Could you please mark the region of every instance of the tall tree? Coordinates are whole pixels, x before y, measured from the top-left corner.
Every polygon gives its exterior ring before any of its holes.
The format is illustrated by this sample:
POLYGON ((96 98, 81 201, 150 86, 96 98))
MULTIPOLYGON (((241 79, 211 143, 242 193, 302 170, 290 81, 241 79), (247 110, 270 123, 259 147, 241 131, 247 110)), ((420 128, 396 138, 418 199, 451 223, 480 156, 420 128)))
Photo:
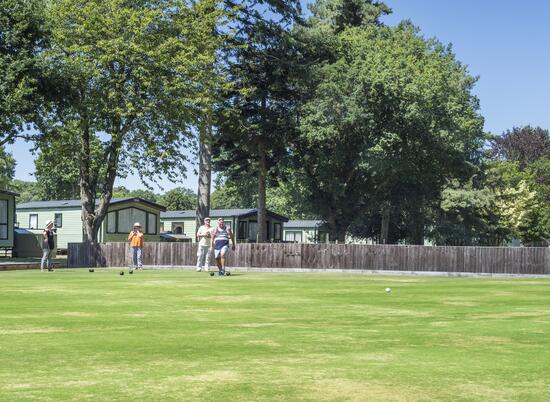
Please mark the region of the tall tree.
POLYGON ((192 134, 190 128, 194 121, 198 102, 196 97, 201 91, 203 66, 208 65, 216 55, 210 53, 210 42, 219 40, 210 33, 224 15, 214 0, 191 2, 176 0, 158 0, 129 2, 121 0, 52 0, 48 14, 52 28, 52 45, 44 55, 46 60, 65 73, 72 92, 68 103, 59 114, 63 122, 76 122, 78 127, 80 168, 80 187, 84 234, 87 241, 96 241, 98 231, 113 193, 114 180, 119 175, 133 172, 143 180, 152 179, 164 172, 172 181, 185 174, 183 150, 192 134), (94 158, 91 145, 95 136, 103 143, 102 161, 106 167, 103 175, 93 168, 94 158), (100 196, 96 206, 96 195, 100 196))
POLYGON ((497 197, 497 204, 494 209, 500 212, 502 223, 512 234, 526 245, 547 245, 550 241, 550 207, 548 207, 550 199, 550 136, 548 131, 539 127, 534 128, 526 126, 506 131, 500 136, 493 139, 490 153, 491 159, 487 173, 488 183, 492 191, 497 197))
POLYGON ((166 207, 168 211, 185 210, 191 210, 195 207, 196 203, 196 195, 193 191, 183 187, 179 187, 168 191, 157 199, 157 203, 158 202, 166 207))
MULTIPOLYGON (((75 157, 75 151, 80 147, 80 142, 78 122, 74 121, 67 121, 63 126, 52 128, 48 136, 37 140, 36 145, 38 153, 35 162, 35 172, 37 197, 42 200, 76 199, 80 198, 80 159, 75 157)), ((90 147, 92 171, 97 172, 100 181, 104 177, 106 167, 103 160, 103 145, 98 137, 92 136, 90 140, 90 147)))
POLYGON ((369 176, 353 173, 354 157, 363 144, 357 133, 367 128, 358 121, 354 123, 351 115, 346 122, 348 112, 352 113, 355 108, 348 109, 344 98, 358 95, 351 75, 342 80, 341 73, 346 74, 341 59, 345 57, 345 45, 341 37, 343 32, 352 28, 361 30, 374 26, 381 26, 380 18, 392 11, 382 2, 367 0, 318 0, 310 5, 311 16, 304 25, 297 26, 295 30, 301 44, 300 48, 309 70, 304 77, 302 94, 304 103, 300 110, 300 135, 294 146, 294 167, 302 172, 301 177, 309 195, 309 202, 322 218, 327 221, 333 238, 343 242, 348 225, 366 208, 361 195, 354 198, 352 189, 373 186, 369 181, 369 176))
POLYGON ((11 187, 13 178, 14 178, 16 162, 10 153, 6 152, 4 146, 0 145, 0 189, 7 189, 11 187))
MULTIPOLYGON (((350 23, 346 29, 332 34, 337 44, 333 62, 316 65, 311 73, 318 77, 312 90, 312 98, 302 107, 300 151, 304 169, 308 177, 314 204, 327 221, 331 236, 342 242, 351 224, 375 205, 380 206, 379 214, 386 219, 391 216, 392 210, 405 220, 407 240, 415 244, 423 244, 426 208, 438 199, 444 185, 455 177, 465 179, 472 175, 471 160, 483 141, 482 120, 478 113, 478 101, 471 93, 475 80, 455 58, 450 49, 433 40, 424 40, 412 25, 404 23, 395 28, 381 27, 375 24, 357 26, 350 23)), ((311 28, 327 32, 326 24, 319 23, 311 28)))
MULTIPOLYGON (((475 182, 479 180, 471 180, 465 183, 461 183, 455 180, 447 185, 442 191, 440 207, 432 210, 434 215, 429 236, 434 243, 438 245, 471 246, 501 246, 506 241, 511 239, 514 231, 507 225, 502 216, 502 194, 508 192, 488 185, 494 178, 490 178, 479 183, 475 182)), ((493 176, 493 170, 488 168, 487 173, 493 176)))
POLYGON ((205 218, 210 215, 211 199, 212 162, 212 148, 213 138, 212 131, 211 114, 205 111, 199 126, 199 148, 198 157, 199 161, 198 180, 198 187, 196 199, 196 206, 197 210, 196 217, 196 232, 205 218))
POLYGON ((234 50, 228 54, 227 61, 234 89, 226 103, 216 144, 218 148, 217 163, 218 169, 222 169, 232 177, 236 177, 239 173, 256 172, 257 179, 258 242, 267 241, 266 214, 266 197, 268 177, 273 173, 288 152, 287 143, 288 136, 294 131, 296 102, 299 93, 296 89, 295 75, 301 68, 295 56, 296 50, 289 32, 292 22, 299 18, 300 4, 297 0, 257 1, 252 0, 245 2, 237 19, 238 25, 235 40, 241 46, 235 46, 234 50))
POLYGON ((19 197, 17 199, 18 203, 23 203, 31 201, 39 201, 40 199, 37 194, 36 187, 36 183, 34 182, 25 181, 14 179, 11 183, 7 190, 10 190, 19 193, 19 197))
POLYGON ((525 127, 515 127, 511 130, 508 130, 500 136, 494 138, 491 145, 492 157, 498 160, 518 161, 521 169, 532 163, 544 157, 550 159, 550 135, 548 130, 537 127, 523 126, 525 127))
POLYGON ((46 45, 48 35, 46 31, 45 16, 45 0, 0 0, 0 141, 0 145, 10 142, 25 129, 27 124, 36 120, 37 114, 43 103, 42 95, 49 92, 44 79, 44 72, 40 62, 39 53, 46 45))
POLYGON ((212 168, 212 147, 214 142, 215 116, 216 112, 220 107, 225 95, 233 85, 227 79, 228 64, 224 61, 224 55, 229 54, 235 45, 233 33, 236 27, 227 24, 234 24, 239 14, 246 10, 246 4, 237 5, 229 0, 220 0, 220 4, 224 11, 226 18, 222 24, 210 26, 210 31, 203 34, 208 35, 214 35, 219 41, 207 41, 206 44, 210 44, 210 48, 207 50, 208 54, 216 55, 206 62, 202 70, 201 102, 196 126, 198 134, 198 182, 196 210, 196 229, 203 225, 204 219, 210 215, 212 168))
POLYGON ((389 14, 393 11, 384 2, 373 0, 318 0, 310 5, 312 13, 311 23, 315 26, 323 26, 331 32, 338 33, 350 27, 365 27, 371 25, 381 26, 380 17, 389 14))

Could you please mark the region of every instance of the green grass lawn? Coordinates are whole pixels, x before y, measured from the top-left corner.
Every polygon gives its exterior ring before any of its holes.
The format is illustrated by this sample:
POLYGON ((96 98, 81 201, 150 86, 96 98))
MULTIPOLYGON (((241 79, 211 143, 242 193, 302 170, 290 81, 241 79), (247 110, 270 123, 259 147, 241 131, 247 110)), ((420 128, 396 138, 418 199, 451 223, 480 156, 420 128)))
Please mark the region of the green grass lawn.
POLYGON ((98 269, 94 272, 60 269, 53 273, 26 271, 0 273, 0 399, 8 401, 27 400, 57 401, 61 400, 250 401, 342 401, 351 400, 374 401, 491 401, 550 401, 550 279, 441 278, 410 276, 351 275, 327 273, 239 273, 221 278, 188 271, 145 271, 119 276, 117 270, 98 269))

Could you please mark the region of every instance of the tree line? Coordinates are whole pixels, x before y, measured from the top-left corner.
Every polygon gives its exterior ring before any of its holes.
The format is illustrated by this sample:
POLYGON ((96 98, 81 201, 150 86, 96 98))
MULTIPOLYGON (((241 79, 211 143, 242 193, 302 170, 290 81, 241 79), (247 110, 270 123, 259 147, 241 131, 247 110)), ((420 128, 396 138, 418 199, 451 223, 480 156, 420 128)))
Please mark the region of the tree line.
MULTIPOLYGON (((197 209, 198 222, 214 207, 258 209, 258 241, 266 241, 266 208, 293 218, 322 218, 332 238, 342 242, 349 236, 374 239, 379 242, 422 244, 427 238, 437 244, 472 245, 499 245, 518 238, 525 244, 541 244, 550 238, 548 161, 550 149, 549 131, 536 127, 517 127, 498 136, 483 132, 484 121, 473 89, 477 80, 455 56, 451 46, 425 36, 408 20, 394 27, 384 25, 383 17, 392 11, 384 2, 372 0, 315 0, 304 13, 298 0, 141 0, 129 2, 124 0, 0 0, 0 68, 7 73, 0 77, 0 146, 22 137, 36 146, 36 193, 43 198, 81 198, 84 233, 93 242, 111 199, 125 192, 113 185, 116 178, 137 174, 149 189, 161 175, 175 182, 186 176, 185 161, 198 161, 198 192, 178 188, 161 196, 149 190, 141 190, 146 199, 161 200, 171 209, 197 209), (216 174, 215 191, 211 191, 213 170, 216 174)), ((17 189, 27 185, 12 181, 15 161, 2 149, 0 186, 17 189)))

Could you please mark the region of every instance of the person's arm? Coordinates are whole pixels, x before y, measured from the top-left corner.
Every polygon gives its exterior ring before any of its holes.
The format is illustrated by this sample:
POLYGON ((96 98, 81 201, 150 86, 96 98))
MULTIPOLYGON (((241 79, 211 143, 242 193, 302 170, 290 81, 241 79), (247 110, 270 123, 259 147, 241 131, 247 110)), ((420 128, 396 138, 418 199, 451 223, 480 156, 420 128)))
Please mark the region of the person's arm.
POLYGON ((128 240, 131 240, 135 234, 135 233, 136 232, 132 231, 129 233, 128 240))
POLYGON ((42 236, 43 236, 43 240, 48 240, 48 237, 47 230, 44 230, 42 236))
POLYGON ((208 232, 209 234, 211 239, 210 246, 210 250, 212 250, 214 246, 215 240, 216 229, 212 229, 208 232))
POLYGON ((198 230, 196 236, 198 242, 199 240, 200 242, 201 238, 205 238, 210 237, 210 233, 208 229, 201 226, 198 230))
POLYGON ((139 238, 143 237, 144 235, 143 231, 139 230, 138 230, 136 234, 139 238))

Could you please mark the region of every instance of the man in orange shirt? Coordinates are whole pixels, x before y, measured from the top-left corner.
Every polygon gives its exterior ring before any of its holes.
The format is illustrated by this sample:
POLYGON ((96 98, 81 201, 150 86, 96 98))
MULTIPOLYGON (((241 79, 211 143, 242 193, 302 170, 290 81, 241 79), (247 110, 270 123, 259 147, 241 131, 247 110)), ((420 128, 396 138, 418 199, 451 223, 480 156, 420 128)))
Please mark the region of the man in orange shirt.
POLYGON ((129 242, 130 240, 130 245, 132 249, 132 268, 138 270, 142 269, 142 260, 143 238, 143 234, 140 223, 136 222, 133 227, 133 228, 128 237, 129 242))

